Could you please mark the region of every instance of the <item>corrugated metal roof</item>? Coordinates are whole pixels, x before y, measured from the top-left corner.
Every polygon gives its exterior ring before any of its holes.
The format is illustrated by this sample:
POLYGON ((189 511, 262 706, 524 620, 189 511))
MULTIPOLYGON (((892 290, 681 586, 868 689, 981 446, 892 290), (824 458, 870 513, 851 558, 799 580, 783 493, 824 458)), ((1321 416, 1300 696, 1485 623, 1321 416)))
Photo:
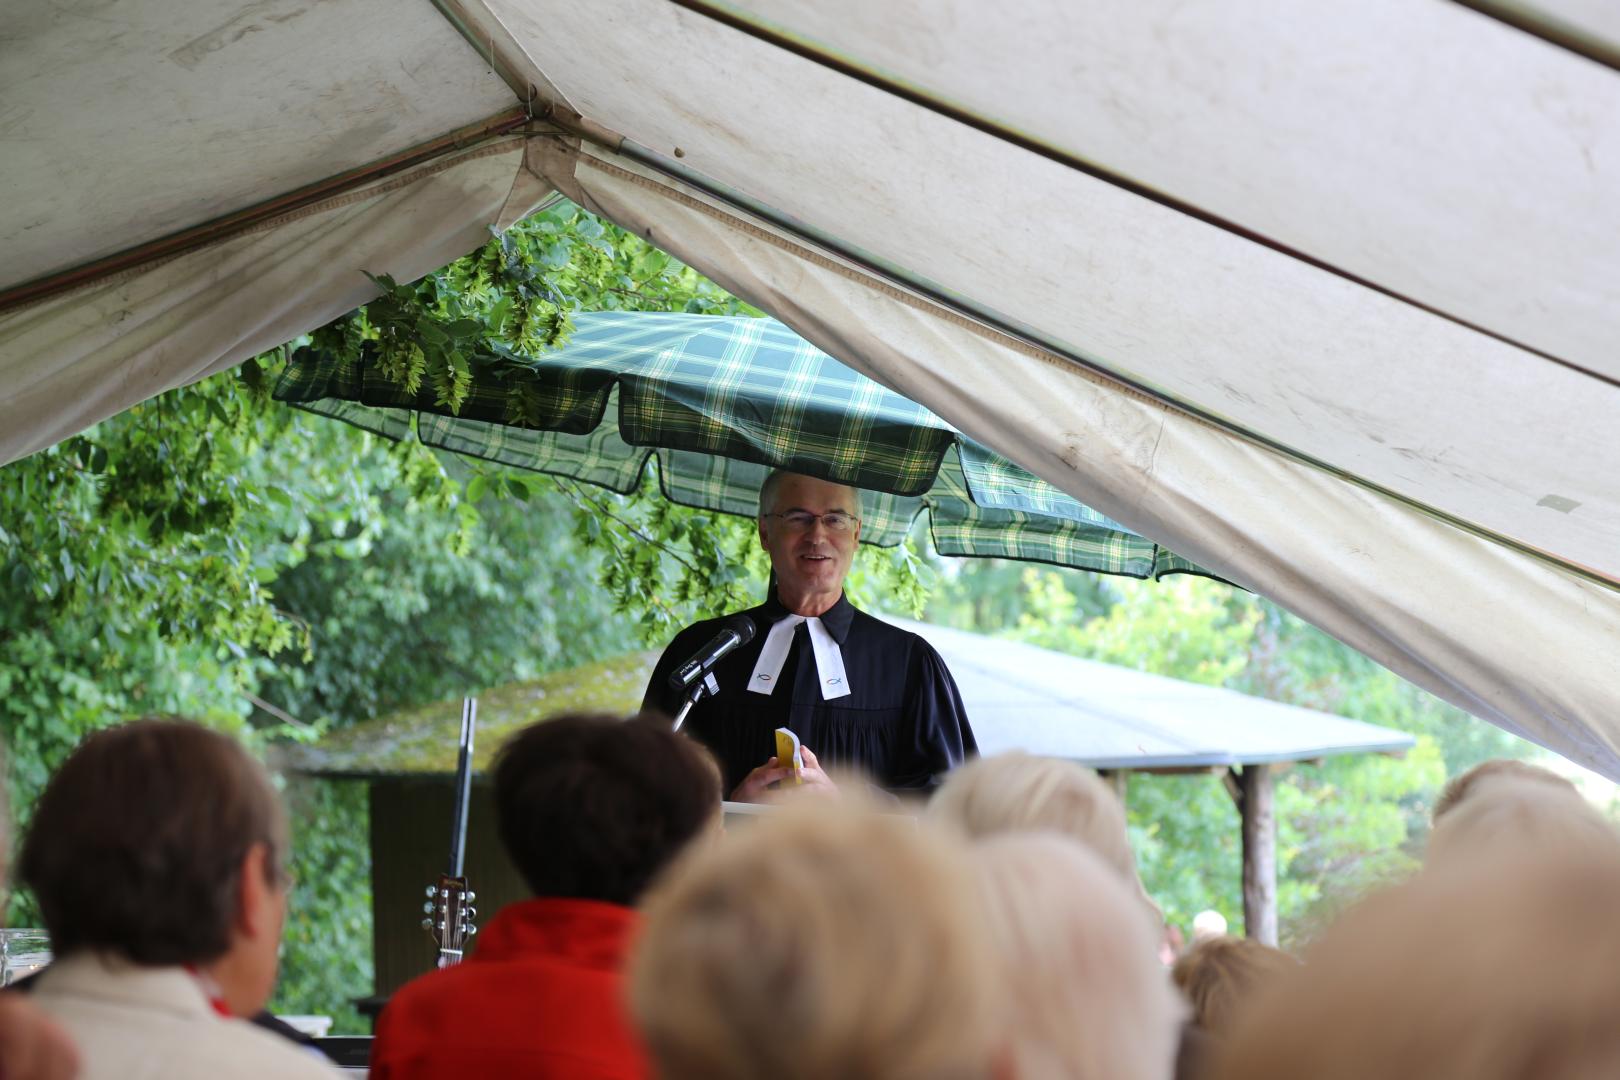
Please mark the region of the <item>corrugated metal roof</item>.
POLYGON ((923 635, 942 655, 958 683, 982 754, 1018 749, 1082 762, 1095 768, 1124 769, 1174 768, 1300 761, 1338 754, 1403 751, 1416 744, 1412 735, 1323 712, 1084 659, 1022 643, 900 619, 887 620, 923 635))

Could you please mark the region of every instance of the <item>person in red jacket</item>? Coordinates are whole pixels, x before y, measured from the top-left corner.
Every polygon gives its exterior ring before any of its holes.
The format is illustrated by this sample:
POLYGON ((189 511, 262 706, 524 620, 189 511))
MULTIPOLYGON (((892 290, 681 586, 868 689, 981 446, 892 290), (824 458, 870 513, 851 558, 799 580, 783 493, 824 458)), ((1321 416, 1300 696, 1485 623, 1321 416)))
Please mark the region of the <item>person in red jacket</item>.
POLYGON ((624 1005, 623 966, 638 916, 633 907, 653 878, 682 849, 718 824, 720 808, 719 770, 704 748, 671 730, 665 719, 569 716, 539 722, 515 734, 499 751, 493 773, 499 837, 535 898, 503 907, 479 933, 478 946, 465 963, 423 975, 397 991, 379 1018, 370 1067, 373 1080, 442 1080, 446 1077, 552 1080, 641 1080, 651 1072, 624 1005))

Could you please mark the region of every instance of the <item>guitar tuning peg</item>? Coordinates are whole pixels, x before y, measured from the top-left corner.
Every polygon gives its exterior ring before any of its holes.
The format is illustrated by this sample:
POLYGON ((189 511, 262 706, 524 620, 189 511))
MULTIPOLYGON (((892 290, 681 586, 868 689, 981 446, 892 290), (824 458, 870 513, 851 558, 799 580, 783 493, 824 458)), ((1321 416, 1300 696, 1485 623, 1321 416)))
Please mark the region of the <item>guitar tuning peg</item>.
POLYGON ((421 928, 430 932, 433 928, 433 920, 430 918, 424 918, 421 922, 421 928))
POLYGON ((469 938, 476 935, 478 931, 478 928, 474 923, 467 926, 465 933, 469 938))
POLYGON ((475 902, 477 898, 476 892, 472 891, 468 891, 466 894, 466 900, 470 903, 475 902))
POLYGON ((436 896, 438 891, 436 885, 428 885, 425 890, 425 894, 427 897, 432 898, 436 896))
POLYGON ((431 900, 423 903, 422 909, 425 914, 431 915, 434 911, 435 906, 431 900))
POLYGON ((477 908, 468 906, 465 911, 464 919, 469 922, 477 918, 477 908))

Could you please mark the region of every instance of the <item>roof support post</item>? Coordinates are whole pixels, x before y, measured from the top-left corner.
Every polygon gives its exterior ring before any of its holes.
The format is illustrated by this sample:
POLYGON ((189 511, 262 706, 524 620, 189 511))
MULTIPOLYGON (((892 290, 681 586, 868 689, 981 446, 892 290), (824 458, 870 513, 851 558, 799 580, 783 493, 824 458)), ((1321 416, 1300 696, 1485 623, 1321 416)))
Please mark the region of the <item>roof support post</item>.
POLYGON ((1274 947, 1278 940, 1278 925, 1276 875, 1276 822, 1274 810, 1274 777, 1270 765, 1250 764, 1242 767, 1238 776, 1243 798, 1239 805, 1242 822, 1242 888, 1246 933, 1248 937, 1274 947))
POLYGON ((1122 807, 1126 806, 1127 802, 1128 780, 1129 770, 1121 769, 1106 769, 1098 771, 1101 778, 1106 781, 1118 799, 1122 807))

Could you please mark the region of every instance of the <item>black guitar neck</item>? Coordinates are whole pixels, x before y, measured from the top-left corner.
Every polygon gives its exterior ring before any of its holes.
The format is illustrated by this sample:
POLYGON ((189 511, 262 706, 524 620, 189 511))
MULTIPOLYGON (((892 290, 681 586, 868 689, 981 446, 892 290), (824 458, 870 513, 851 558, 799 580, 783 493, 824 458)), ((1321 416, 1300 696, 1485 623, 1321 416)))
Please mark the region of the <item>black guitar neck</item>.
POLYGON ((464 868, 472 774, 472 764, 476 718, 476 698, 464 698, 458 758, 449 859, 447 869, 435 885, 428 886, 422 927, 430 932, 437 947, 437 966, 442 968, 461 962, 467 940, 476 933, 476 910, 472 905, 477 895, 468 888, 464 868))

